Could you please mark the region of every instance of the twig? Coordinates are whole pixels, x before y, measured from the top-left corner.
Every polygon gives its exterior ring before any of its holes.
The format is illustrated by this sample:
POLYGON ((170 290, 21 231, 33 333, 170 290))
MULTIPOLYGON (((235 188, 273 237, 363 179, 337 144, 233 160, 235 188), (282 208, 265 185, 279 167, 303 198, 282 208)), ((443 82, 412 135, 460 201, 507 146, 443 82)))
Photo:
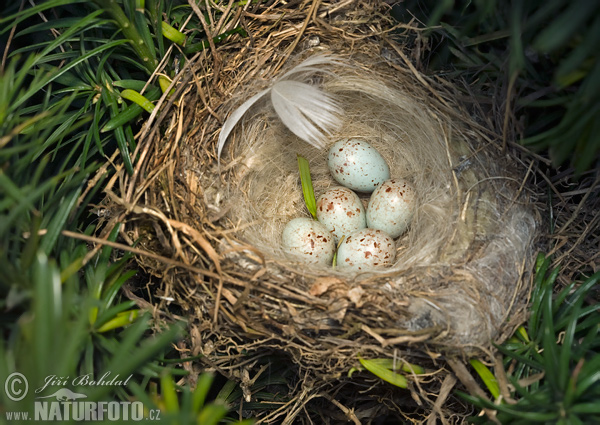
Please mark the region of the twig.
POLYGON ((276 67, 275 66, 274 72, 278 71, 297 46, 307 27, 310 21, 313 20, 316 13, 321 2, 321 0, 313 0, 313 2, 305 20, 304 21, 302 26, 297 35, 292 43, 288 48, 281 59, 276 67))
POLYGON ((217 53, 212 34, 202 12, 194 0, 188 0, 188 2, 198 17, 209 43, 210 48, 213 58, 213 83, 215 86, 218 81, 220 73, 221 63, 220 57, 217 53))

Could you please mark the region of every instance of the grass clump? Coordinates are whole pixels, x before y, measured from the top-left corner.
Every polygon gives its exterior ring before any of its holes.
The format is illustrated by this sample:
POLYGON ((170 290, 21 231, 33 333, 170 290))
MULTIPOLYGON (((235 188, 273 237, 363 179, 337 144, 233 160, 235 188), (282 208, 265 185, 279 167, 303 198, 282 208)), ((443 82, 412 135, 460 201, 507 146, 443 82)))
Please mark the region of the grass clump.
MULTIPOLYGON (((496 402, 462 393, 462 397, 476 406, 495 412, 495 419, 503 424, 538 423, 579 424, 600 422, 600 374, 599 333, 600 317, 598 304, 586 302, 591 290, 599 283, 600 271, 580 282, 575 282, 554 294, 553 289, 559 269, 549 270, 550 259, 539 256, 534 289, 532 295, 531 312, 526 329, 522 326, 509 341, 497 347, 498 355, 494 375, 486 368, 476 370, 488 388, 496 386, 497 392, 490 391, 496 402)), ((494 423, 484 418, 473 418, 474 423, 494 423)))

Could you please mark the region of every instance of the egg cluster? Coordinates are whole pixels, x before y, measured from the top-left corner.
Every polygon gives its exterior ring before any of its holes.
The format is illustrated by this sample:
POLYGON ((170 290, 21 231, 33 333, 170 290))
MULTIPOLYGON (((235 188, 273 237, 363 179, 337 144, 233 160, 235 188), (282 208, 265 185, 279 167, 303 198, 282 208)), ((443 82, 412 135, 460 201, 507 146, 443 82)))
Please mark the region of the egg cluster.
POLYGON ((316 206, 317 221, 309 218, 295 218, 287 224, 283 232, 283 247, 289 253, 300 256, 312 264, 331 265, 338 243, 337 256, 337 268, 342 269, 360 271, 393 265, 397 248, 394 239, 404 233, 410 224, 414 213, 416 197, 414 190, 409 183, 401 179, 391 179, 389 166, 379 152, 367 142, 359 139, 344 139, 335 143, 328 152, 327 163, 331 176, 343 187, 335 187, 327 191, 318 198, 316 206), (371 193, 366 210, 360 197, 356 192, 367 194, 371 193))

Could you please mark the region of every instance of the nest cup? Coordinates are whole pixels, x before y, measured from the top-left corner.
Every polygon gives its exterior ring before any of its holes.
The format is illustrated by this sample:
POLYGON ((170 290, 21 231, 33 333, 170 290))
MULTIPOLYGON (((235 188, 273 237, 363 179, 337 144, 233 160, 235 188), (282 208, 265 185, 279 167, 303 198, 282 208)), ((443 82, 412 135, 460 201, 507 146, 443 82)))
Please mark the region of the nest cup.
MULTIPOLYGON (((228 224, 234 231, 236 242, 223 242, 219 249, 225 256, 237 242, 252 248, 230 257, 238 267, 251 275, 263 266, 267 271, 263 278, 286 283, 305 293, 309 304, 316 299, 346 299, 350 301, 329 318, 343 323, 347 309, 357 309, 359 316, 377 315, 377 322, 388 316, 386 327, 408 335, 428 332, 431 340, 450 346, 482 346, 497 335, 523 291, 520 281, 525 259, 529 257, 536 226, 535 215, 521 191, 521 181, 511 173, 504 155, 467 124, 448 109, 448 101, 435 102, 414 79, 393 72, 383 61, 374 62, 372 58, 355 56, 338 60, 322 69, 297 77, 320 87, 342 106, 342 125, 330 136, 326 149, 318 149, 301 140, 289 131, 274 112, 268 98, 253 107, 230 138, 225 161, 229 170, 225 180, 224 203, 233 206, 227 215, 228 224), (284 225, 295 217, 309 216, 303 201, 296 156, 300 154, 309 160, 316 197, 337 184, 329 173, 326 160, 328 147, 341 138, 360 138, 373 145, 387 161, 393 178, 402 178, 412 183, 418 196, 418 203, 413 221, 408 231, 397 240, 397 257, 392 267, 376 269, 368 273, 344 272, 325 266, 310 265, 289 256, 282 249, 281 236, 284 225), (368 309, 378 299, 385 302, 383 311, 368 309), (257 251, 263 260, 257 262, 257 251), (385 314, 385 307, 394 310, 385 314)), ((315 316, 314 308, 306 308, 304 320, 315 316)), ((254 94, 264 87, 256 85, 247 95, 254 94)), ((301 334, 298 318, 284 321, 294 323, 301 334)), ((324 321, 328 312, 319 309, 324 321)), ((271 295, 278 297, 276 286, 271 295)))

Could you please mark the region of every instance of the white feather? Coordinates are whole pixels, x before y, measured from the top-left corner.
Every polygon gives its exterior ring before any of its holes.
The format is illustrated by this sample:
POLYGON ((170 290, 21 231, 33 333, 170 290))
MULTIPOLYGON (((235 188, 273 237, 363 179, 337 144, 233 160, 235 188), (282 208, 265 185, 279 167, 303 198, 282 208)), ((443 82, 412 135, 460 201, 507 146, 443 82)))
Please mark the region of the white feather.
POLYGON ((276 113, 281 120, 296 136, 318 148, 322 149, 325 145, 325 134, 330 134, 341 122, 340 115, 342 110, 331 96, 313 85, 290 78, 294 75, 298 80, 302 79, 308 80, 314 73, 327 72, 326 65, 341 64, 343 63, 326 55, 318 55, 310 58, 301 63, 286 73, 270 88, 262 91, 246 101, 229 116, 222 127, 218 142, 217 151, 219 160, 223 148, 232 130, 253 104, 270 92, 270 100, 276 113))
POLYGON ((338 125, 340 109, 330 96, 321 90, 308 84, 291 80, 283 80, 276 83, 271 90, 271 101, 276 112, 281 120, 296 136, 318 148, 324 148, 323 133, 331 134, 331 129, 338 125))
POLYGON ((220 159, 220 155, 229 135, 237 123, 252 105, 258 101, 261 97, 268 93, 270 89, 266 89, 253 96, 242 104, 242 105, 235 110, 224 123, 219 136, 218 145, 217 149, 218 159, 220 159))

